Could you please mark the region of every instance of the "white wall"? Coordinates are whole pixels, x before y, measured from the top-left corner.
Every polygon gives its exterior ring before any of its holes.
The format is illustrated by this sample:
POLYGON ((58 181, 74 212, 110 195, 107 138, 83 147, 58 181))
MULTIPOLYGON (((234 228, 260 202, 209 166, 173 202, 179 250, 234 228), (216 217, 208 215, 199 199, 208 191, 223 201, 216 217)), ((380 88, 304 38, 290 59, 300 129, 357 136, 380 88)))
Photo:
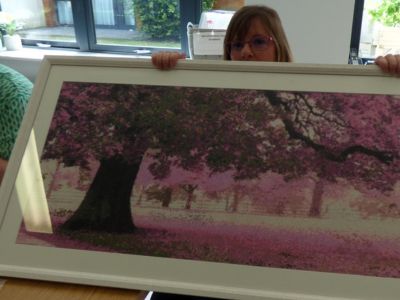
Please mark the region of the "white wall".
POLYGON ((294 56, 295 62, 310 63, 347 64, 350 45, 352 25, 355 0, 246 0, 245 5, 263 4, 275 9, 279 14, 283 23, 294 56))

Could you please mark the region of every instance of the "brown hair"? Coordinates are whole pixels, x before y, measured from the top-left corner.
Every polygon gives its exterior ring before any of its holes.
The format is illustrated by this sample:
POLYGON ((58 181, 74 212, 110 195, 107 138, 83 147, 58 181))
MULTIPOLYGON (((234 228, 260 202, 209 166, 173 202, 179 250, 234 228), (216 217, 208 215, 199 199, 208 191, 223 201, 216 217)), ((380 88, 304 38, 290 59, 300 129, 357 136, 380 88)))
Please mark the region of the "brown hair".
POLYGON ((229 24, 224 41, 224 60, 231 60, 230 49, 231 42, 237 39, 244 39, 250 27, 253 20, 257 18, 261 21, 273 39, 276 47, 277 55, 277 62, 292 62, 292 55, 279 15, 275 10, 265 6, 252 5, 250 6, 244 6, 235 13, 229 24))

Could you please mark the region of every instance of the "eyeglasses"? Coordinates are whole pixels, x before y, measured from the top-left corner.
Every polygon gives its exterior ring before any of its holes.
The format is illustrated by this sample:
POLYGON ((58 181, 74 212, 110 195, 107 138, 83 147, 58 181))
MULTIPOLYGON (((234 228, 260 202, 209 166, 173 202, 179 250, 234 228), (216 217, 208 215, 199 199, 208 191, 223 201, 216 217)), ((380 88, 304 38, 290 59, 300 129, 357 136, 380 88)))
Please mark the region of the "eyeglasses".
POLYGON ((274 39, 270 36, 255 36, 250 39, 251 40, 245 41, 234 41, 229 45, 231 46, 230 50, 234 52, 241 52, 244 47, 247 43, 251 47, 252 51, 263 51, 267 49, 269 45, 273 40, 274 39))

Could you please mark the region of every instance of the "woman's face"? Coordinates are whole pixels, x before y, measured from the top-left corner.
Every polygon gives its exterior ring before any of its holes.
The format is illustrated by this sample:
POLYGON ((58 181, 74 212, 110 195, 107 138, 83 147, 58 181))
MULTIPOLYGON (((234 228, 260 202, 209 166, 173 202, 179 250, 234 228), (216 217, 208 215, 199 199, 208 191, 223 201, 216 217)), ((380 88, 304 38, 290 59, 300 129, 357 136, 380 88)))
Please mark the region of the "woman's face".
POLYGON ((244 40, 236 40, 232 41, 230 54, 231 60, 242 61, 277 61, 276 52, 276 48, 275 44, 270 35, 261 21, 257 17, 251 21, 251 25, 246 35, 244 40))

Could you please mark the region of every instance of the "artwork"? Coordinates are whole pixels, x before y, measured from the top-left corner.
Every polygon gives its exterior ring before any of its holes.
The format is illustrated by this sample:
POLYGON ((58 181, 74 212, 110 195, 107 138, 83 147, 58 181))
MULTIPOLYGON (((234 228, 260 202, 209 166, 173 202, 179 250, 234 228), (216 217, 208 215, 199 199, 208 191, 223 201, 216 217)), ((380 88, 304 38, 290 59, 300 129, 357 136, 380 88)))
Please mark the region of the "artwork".
MULTIPOLYGON (((399 158, 400 92, 379 93, 364 89, 323 89, 307 85, 303 88, 267 88, 226 85, 220 87, 186 83, 165 85, 163 81, 145 82, 105 82, 69 79, 58 81, 59 89, 51 93, 57 97, 52 101, 54 109, 41 126, 37 158, 41 190, 35 200, 43 199, 45 222, 37 222, 38 217, 23 213, 22 222, 15 222, 15 247, 31 247, 52 253, 76 253, 110 258, 122 256, 131 262, 166 260, 181 268, 194 263, 221 270, 227 268, 235 271, 272 277, 283 272, 299 279, 306 270, 310 276, 335 279, 360 277, 376 284, 398 284, 400 273, 400 162, 399 158)), ((244 281, 242 291, 209 293, 193 286, 189 293, 243 299, 249 292, 244 281)), ((262 299, 272 299, 271 292, 277 290, 284 294, 289 291, 266 286, 256 295, 262 299)), ((320 295, 346 297, 344 294, 324 290, 320 295)), ((160 269, 160 277, 153 272, 144 277, 165 280, 160 269)), ((160 290, 167 290, 170 285, 158 284, 160 290)), ((263 285, 264 279, 253 279, 263 285)), ((146 70, 151 73, 164 73, 154 70, 146 70)), ((222 280, 221 288, 229 285, 222 280)))

